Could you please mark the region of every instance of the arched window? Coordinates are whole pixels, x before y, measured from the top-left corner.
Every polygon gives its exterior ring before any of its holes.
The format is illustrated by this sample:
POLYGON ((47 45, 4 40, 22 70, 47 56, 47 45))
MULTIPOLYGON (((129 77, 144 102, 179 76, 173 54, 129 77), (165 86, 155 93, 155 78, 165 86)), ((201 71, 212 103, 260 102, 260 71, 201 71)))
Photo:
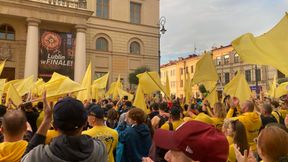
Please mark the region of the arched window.
POLYGON ((0 26, 0 39, 5 40, 15 40, 15 32, 12 26, 5 24, 4 24, 0 26))
POLYGON ((140 54, 140 44, 138 42, 134 41, 130 44, 130 53, 135 54, 140 54))
POLYGON ((99 38, 97 38, 96 43, 96 50, 101 51, 108 51, 108 42, 105 38, 101 37, 99 38))

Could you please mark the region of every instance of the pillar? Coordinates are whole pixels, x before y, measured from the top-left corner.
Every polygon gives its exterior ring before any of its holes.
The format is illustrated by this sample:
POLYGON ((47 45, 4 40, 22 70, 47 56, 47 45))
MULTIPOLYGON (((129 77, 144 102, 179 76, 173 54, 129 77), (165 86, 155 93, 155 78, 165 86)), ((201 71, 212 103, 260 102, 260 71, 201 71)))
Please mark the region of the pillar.
POLYGON ((75 27, 77 31, 76 36, 76 41, 75 54, 74 71, 74 80, 80 83, 81 82, 86 70, 86 26, 84 25, 76 25, 75 27))
POLYGON ((38 77, 38 73, 39 51, 39 30, 38 25, 39 25, 41 21, 39 19, 33 18, 27 18, 28 25, 27 36, 25 62, 24 77, 28 77, 32 75, 34 75, 34 79, 36 79, 38 77))

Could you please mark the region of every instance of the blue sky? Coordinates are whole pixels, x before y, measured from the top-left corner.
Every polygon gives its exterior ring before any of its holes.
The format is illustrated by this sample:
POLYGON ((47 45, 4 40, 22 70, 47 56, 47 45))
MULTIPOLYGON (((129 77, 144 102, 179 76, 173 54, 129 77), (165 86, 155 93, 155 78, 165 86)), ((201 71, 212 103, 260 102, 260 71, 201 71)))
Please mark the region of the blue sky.
POLYGON ((167 32, 161 36, 161 64, 166 63, 170 60, 174 60, 180 57, 186 56, 193 53, 196 47, 196 53, 200 53, 205 50, 210 50, 212 46, 218 47, 221 45, 228 45, 233 40, 245 33, 251 33, 257 36, 270 30, 275 25, 276 25, 288 10, 288 0, 160 0, 160 16, 165 16, 167 20, 165 26, 167 32))

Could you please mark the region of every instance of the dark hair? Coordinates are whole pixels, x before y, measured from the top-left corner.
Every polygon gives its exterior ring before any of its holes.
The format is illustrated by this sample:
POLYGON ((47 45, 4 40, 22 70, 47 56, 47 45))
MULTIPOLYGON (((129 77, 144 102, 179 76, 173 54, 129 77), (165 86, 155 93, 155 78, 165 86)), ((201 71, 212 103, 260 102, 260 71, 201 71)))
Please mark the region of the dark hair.
POLYGON ((171 118, 175 121, 175 120, 179 120, 180 119, 181 109, 182 108, 176 107, 172 107, 170 113, 171 118))
POLYGON ((5 115, 7 107, 3 105, 0 105, 0 117, 3 117, 5 115))
POLYGON ((146 116, 143 110, 139 108, 134 108, 128 111, 128 117, 135 121, 136 121, 137 124, 142 124, 145 120, 146 116))
POLYGON ((271 104, 265 103, 264 105, 263 103, 263 108, 265 111, 265 113, 271 114, 272 112, 272 108, 271 104))
POLYGON ((247 138, 246 130, 244 125, 238 120, 234 120, 236 121, 231 121, 232 131, 233 129, 234 135, 233 141, 235 145, 236 143, 237 145, 240 149, 240 151, 243 155, 244 154, 244 150, 249 150, 249 146, 247 138))
POLYGON ((109 111, 108 109, 107 116, 108 119, 106 120, 117 120, 118 118, 118 114, 116 110, 114 109, 110 109, 109 111))
POLYGON ((160 102, 159 109, 165 112, 168 112, 168 106, 167 102, 162 102, 161 104, 160 102))
POLYGON ((152 110, 157 110, 155 111, 159 110, 159 104, 157 103, 152 103, 154 104, 151 104, 150 108, 151 106, 152 110))
POLYGON ((278 104, 280 103, 276 101, 272 101, 271 104, 273 106, 275 107, 273 108, 277 108, 281 105, 278 104))
POLYGON ((26 124, 27 120, 25 115, 23 111, 19 110, 12 110, 10 111, 9 111, 3 116, 2 121, 2 125, 6 134, 10 136, 16 136, 25 131, 26 131, 26 124))
POLYGON ((132 107, 132 102, 130 101, 126 101, 125 103, 126 107, 132 107))

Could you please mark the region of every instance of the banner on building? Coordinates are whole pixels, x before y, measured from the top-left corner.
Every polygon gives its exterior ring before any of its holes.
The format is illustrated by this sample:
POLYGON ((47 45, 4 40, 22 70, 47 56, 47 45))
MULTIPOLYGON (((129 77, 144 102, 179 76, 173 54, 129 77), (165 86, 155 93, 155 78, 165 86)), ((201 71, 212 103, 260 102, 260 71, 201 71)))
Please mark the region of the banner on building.
POLYGON ((54 72, 56 72, 69 77, 74 80, 74 68, 75 46, 75 33, 59 32, 44 30, 40 30, 40 36, 39 59, 38 74, 39 78, 43 78, 45 81, 49 80, 53 73, 54 72))

